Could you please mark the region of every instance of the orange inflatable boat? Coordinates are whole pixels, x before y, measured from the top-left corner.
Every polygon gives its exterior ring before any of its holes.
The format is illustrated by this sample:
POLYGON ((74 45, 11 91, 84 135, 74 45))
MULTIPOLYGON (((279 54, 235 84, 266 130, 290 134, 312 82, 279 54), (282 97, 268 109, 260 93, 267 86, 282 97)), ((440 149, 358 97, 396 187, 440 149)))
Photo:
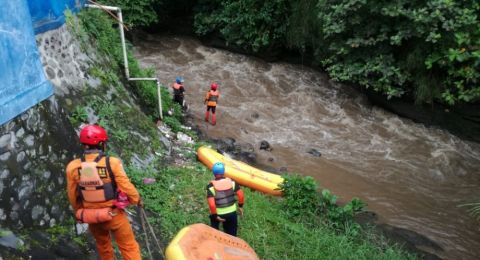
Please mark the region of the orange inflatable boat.
POLYGON ((170 243, 166 250, 166 259, 169 260, 250 260, 257 260, 259 259, 254 250, 242 239, 232 236, 203 224, 193 224, 182 229, 179 232, 170 243))
POLYGON ((226 176, 234 180, 241 185, 269 194, 277 196, 283 195, 279 189, 279 184, 283 183, 283 178, 279 175, 260 170, 240 161, 235 160, 223 155, 208 147, 202 146, 197 151, 197 158, 210 169, 212 169, 214 163, 221 162, 225 164, 225 176, 226 176))

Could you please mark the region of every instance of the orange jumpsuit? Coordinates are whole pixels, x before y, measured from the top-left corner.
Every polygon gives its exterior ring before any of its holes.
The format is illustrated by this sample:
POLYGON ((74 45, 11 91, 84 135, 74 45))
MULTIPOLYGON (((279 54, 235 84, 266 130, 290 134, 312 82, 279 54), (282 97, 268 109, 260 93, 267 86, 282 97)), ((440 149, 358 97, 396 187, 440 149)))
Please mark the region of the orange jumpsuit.
POLYGON ((205 98, 204 103, 207 104, 207 109, 205 113, 205 121, 209 122, 209 112, 211 109, 212 113, 212 124, 215 125, 216 123, 216 106, 219 98, 219 94, 218 90, 209 90, 206 94, 205 98))
MULTIPOLYGON (((94 224, 89 224, 89 229, 96 241, 97 249, 100 256, 101 260, 110 260, 114 259, 114 254, 111 239, 111 233, 112 233, 124 260, 141 260, 140 248, 136 240, 132 229, 126 214, 123 210, 115 209, 112 211, 118 213, 111 221, 94 224)), ((104 208, 113 206, 113 200, 95 203, 83 201, 78 195, 77 188, 77 184, 79 180, 79 176, 78 169, 81 168, 81 159, 75 159, 68 164, 66 169, 67 181, 67 193, 70 203, 75 211, 80 208, 104 208)), ((117 188, 126 193, 131 204, 138 204, 140 197, 139 193, 130 181, 123 168, 121 160, 114 157, 110 157, 110 163, 113 175, 114 175, 117 188)), ((99 170, 99 174, 105 184, 111 181, 106 170, 99 170)), ((98 153, 86 154, 85 158, 87 162, 92 162, 98 155, 98 153)), ((106 160, 104 156, 97 164, 98 168, 102 168, 106 169, 106 160)))
POLYGON ((205 103, 207 103, 207 106, 210 107, 216 107, 218 101, 219 95, 219 91, 217 90, 209 90, 206 94, 205 99, 205 103))

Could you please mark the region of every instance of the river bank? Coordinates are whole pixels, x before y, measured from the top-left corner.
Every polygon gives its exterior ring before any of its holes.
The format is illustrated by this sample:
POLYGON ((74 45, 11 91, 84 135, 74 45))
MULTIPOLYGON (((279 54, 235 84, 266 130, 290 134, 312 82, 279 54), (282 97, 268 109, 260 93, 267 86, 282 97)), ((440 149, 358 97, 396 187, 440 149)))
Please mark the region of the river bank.
MULTIPOLYGON (((330 259, 334 258, 379 259, 415 259, 415 255, 406 251, 398 245, 386 240, 380 235, 375 235, 369 228, 353 231, 355 229, 341 231, 335 228, 333 224, 327 220, 325 215, 313 215, 306 208, 301 211, 301 215, 296 217, 289 216, 288 200, 265 195, 244 187, 246 202, 244 208, 244 214, 239 220, 239 232, 238 236, 248 242, 255 250, 261 259, 330 259)), ((195 143, 181 141, 172 138, 171 164, 164 168, 159 173, 152 169, 147 169, 142 171, 129 169, 129 176, 136 185, 145 201, 145 207, 157 227, 165 247, 182 227, 195 223, 209 223, 208 216, 208 208, 205 201, 205 186, 212 178, 211 172, 203 165, 196 161, 196 147, 209 144, 199 139, 195 143), (143 181, 145 177, 155 179, 152 183, 145 185, 143 181)), ((169 132, 168 128, 162 127, 162 131, 169 132)))
MULTIPOLYGON (((438 244, 426 237, 414 231, 385 224, 380 221, 377 213, 370 211, 363 211, 354 217, 355 221, 361 225, 365 229, 375 234, 379 237, 384 237, 389 241, 388 243, 400 245, 405 250, 418 256, 422 259, 441 259, 440 257, 427 251, 437 250, 444 251, 438 244)), ((278 169, 260 164, 257 160, 257 154, 254 150, 252 144, 248 143, 237 143, 234 138, 213 139, 208 137, 207 133, 203 132, 194 122, 191 115, 187 115, 187 119, 186 124, 194 130, 200 138, 212 144, 213 148, 232 157, 232 159, 239 160, 263 170, 273 172, 282 175, 287 174, 286 169, 278 169)))

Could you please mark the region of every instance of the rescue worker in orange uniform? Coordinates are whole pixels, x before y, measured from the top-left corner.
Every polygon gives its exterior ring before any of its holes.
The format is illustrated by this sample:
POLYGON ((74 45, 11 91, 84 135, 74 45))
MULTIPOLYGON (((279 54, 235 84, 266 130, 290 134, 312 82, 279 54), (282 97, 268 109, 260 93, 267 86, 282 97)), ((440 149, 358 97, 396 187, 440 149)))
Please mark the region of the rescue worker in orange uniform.
POLYGON ((205 121, 209 123, 209 112, 212 111, 212 125, 216 125, 216 106, 218 102, 219 97, 218 84, 214 82, 214 83, 211 84, 211 88, 207 93, 205 97, 204 104, 208 105, 207 106, 207 109, 205 115, 205 121))
POLYGON ((223 163, 216 162, 211 169, 216 179, 212 181, 207 185, 207 199, 211 215, 210 216, 211 226, 216 229, 219 229, 220 223, 223 223, 224 232, 233 236, 237 235, 238 220, 237 215, 237 204, 235 198, 235 194, 238 198, 238 208, 240 215, 243 215, 244 194, 239 185, 234 181, 227 177, 224 177, 225 168, 223 163))
POLYGON ((78 212, 82 212, 81 217, 83 220, 83 212, 88 210, 91 212, 102 209, 108 208, 111 220, 99 223, 89 223, 89 230, 95 239, 98 252, 101 260, 114 260, 114 253, 112 245, 112 235, 116 242, 124 260, 141 260, 140 249, 135 237, 131 226, 127 217, 127 213, 122 209, 115 206, 116 202, 117 190, 128 196, 128 202, 143 208, 143 203, 138 192, 127 176, 125 172, 120 159, 104 155, 108 138, 107 132, 101 127, 97 125, 87 125, 80 130, 80 142, 85 150, 80 159, 76 159, 70 162, 66 167, 67 187, 67 193, 69 201, 75 212, 77 212, 77 220, 79 219, 78 212), (96 176, 97 180, 89 179, 89 181, 85 181, 86 177, 96 176), (87 171, 86 166, 94 166, 87 171), (92 183, 99 186, 91 187, 92 183))
POLYGON ((183 109, 184 105, 184 94, 185 90, 183 85, 184 81, 185 80, 181 77, 176 77, 176 81, 172 84, 173 92, 173 101, 178 103, 183 109))

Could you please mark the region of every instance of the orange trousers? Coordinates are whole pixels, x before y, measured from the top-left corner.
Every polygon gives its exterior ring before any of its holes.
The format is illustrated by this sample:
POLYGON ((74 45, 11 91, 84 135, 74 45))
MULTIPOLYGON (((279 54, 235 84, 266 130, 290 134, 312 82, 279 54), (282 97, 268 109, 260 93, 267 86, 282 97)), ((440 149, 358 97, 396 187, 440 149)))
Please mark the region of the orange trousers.
POLYGON ((117 244, 122 256, 122 260, 141 260, 140 248, 137 242, 136 242, 134 234, 126 213, 122 210, 118 210, 118 214, 111 221, 95 224, 89 224, 89 229, 95 239, 98 252, 101 260, 114 260, 114 251, 113 251, 111 234, 112 234, 117 244))

